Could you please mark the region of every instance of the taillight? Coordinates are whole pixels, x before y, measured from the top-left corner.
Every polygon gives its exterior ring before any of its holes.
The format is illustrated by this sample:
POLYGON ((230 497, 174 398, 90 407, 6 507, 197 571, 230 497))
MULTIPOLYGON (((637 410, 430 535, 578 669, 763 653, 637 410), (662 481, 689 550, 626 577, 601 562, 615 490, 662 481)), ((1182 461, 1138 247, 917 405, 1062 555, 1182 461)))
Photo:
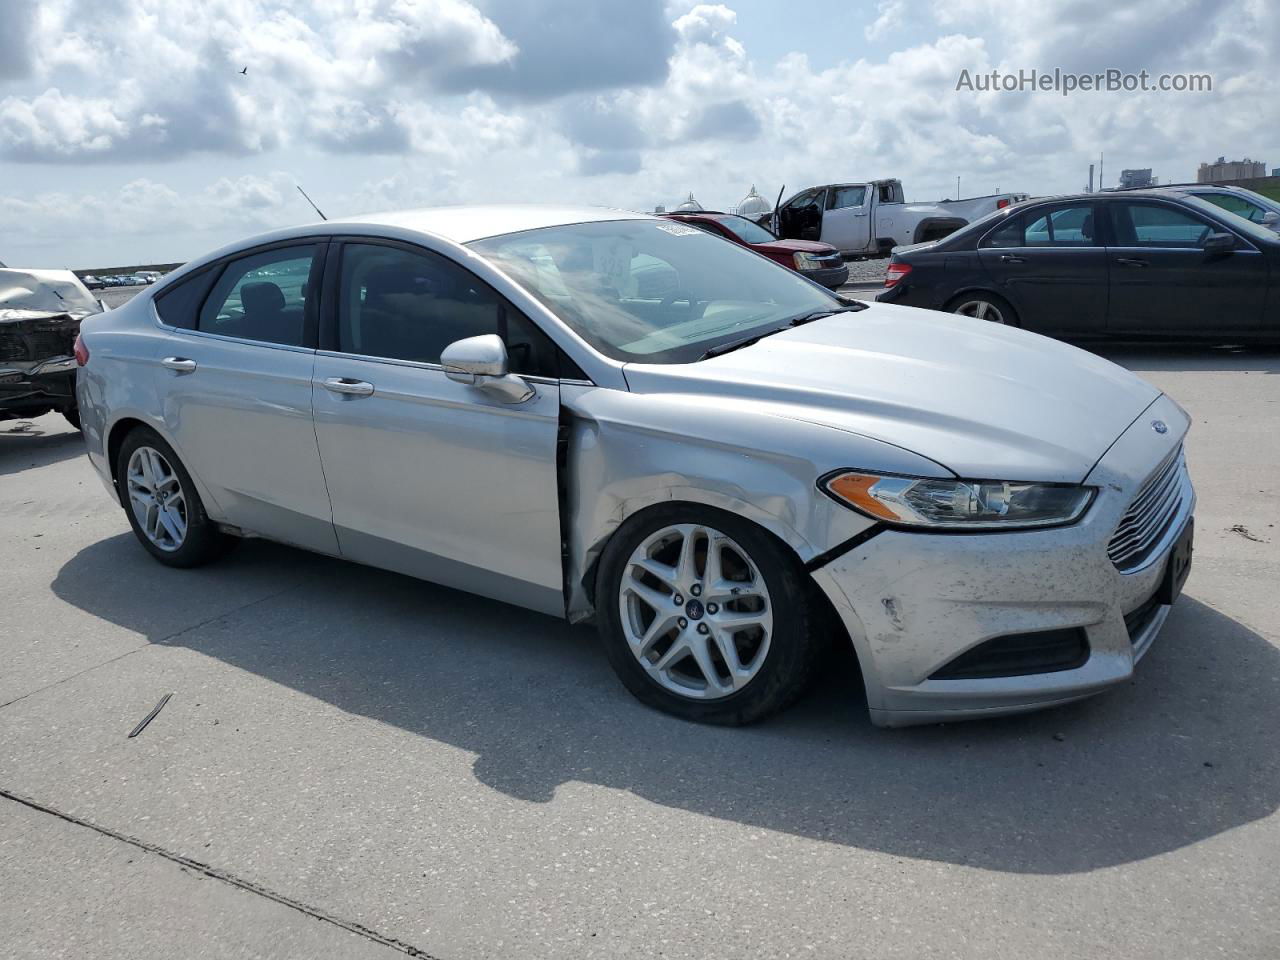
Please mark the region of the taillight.
POLYGON ((997 201, 997 209, 1002 209, 1008 207, 1012 201, 1008 198, 1003 198, 997 201))
POLYGON ((886 271, 884 285, 886 288, 895 286, 911 272, 912 268, 909 264, 894 261, 889 264, 886 271))
POLYGON ((78 366, 83 367, 87 365, 90 356, 89 351, 83 340, 82 335, 78 334, 74 344, 73 352, 78 366))

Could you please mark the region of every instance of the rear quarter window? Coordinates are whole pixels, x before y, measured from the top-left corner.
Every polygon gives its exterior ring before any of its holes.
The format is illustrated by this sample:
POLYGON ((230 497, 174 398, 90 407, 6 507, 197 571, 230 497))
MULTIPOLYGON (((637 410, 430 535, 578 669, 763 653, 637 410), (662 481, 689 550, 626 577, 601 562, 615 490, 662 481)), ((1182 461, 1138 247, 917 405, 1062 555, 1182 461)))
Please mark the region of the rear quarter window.
POLYGON ((182 329, 196 329, 200 308, 220 270, 216 268, 206 268, 180 280, 162 291, 155 299, 155 308, 160 318, 165 324, 182 329))

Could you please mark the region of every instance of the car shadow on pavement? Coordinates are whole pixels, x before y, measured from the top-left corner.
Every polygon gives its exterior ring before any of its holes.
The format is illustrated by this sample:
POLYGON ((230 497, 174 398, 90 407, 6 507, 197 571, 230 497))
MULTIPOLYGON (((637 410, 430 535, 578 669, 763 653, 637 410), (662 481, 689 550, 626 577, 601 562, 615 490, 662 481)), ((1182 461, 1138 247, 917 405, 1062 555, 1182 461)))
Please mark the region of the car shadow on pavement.
POLYGON ((1280 374, 1280 347, 1274 346, 1190 343, 1112 342, 1085 344, 1081 346, 1138 374, 1145 372, 1183 372, 1206 371, 1254 372, 1273 375, 1280 374))
POLYGON ((851 654, 838 655, 817 689, 789 712, 754 727, 731 729, 689 724, 644 708, 622 691, 596 646, 593 630, 415 580, 260 542, 247 542, 223 562, 200 572, 159 568, 124 534, 86 547, 60 570, 52 587, 62 600, 159 642, 188 648, 335 706, 477 754, 474 775, 491 788, 527 801, 549 802, 560 784, 577 781, 631 792, 656 804, 792 835, 909 857, 1019 873, 1058 874, 1091 870, 1160 855, 1265 817, 1280 806, 1280 758, 1274 744, 1280 724, 1280 651, 1248 627, 1194 599, 1195 579, 1131 683, 1089 701, 1029 716, 897 730, 871 727, 851 654), (200 625, 158 637, 148 598, 173 591, 216 592, 231 583, 280 588, 280 596, 200 625), (133 578, 137 593, 119 587, 133 578))
POLYGON ((14 420, 0 421, 0 476, 12 474, 36 467, 46 466, 87 454, 82 434, 73 428, 59 415, 54 414, 32 420, 14 420))

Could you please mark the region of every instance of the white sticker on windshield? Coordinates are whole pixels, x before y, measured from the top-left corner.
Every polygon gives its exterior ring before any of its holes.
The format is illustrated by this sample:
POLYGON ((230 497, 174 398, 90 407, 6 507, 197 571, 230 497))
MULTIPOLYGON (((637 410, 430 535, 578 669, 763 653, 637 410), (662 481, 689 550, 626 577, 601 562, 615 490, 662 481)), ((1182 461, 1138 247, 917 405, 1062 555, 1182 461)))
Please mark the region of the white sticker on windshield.
POLYGON ((660 223, 656 224, 657 228, 666 232, 674 236, 687 236, 699 234, 701 231, 697 228, 675 223, 660 223))

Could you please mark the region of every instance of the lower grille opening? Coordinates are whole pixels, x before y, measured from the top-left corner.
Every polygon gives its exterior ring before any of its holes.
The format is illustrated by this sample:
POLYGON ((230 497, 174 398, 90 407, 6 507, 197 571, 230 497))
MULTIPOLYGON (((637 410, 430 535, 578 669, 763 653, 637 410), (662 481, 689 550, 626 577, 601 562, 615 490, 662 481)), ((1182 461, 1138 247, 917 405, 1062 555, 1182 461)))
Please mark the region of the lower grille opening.
POLYGON ((1124 622, 1131 644, 1135 643, 1158 612, 1161 605, 1158 595, 1152 595, 1144 604, 1124 616, 1124 622))
POLYGON ((1085 632, 1081 627, 1008 635, 988 640, 952 660, 929 677, 938 680, 996 678, 1056 672, 1078 668, 1088 660, 1089 648, 1085 632))

